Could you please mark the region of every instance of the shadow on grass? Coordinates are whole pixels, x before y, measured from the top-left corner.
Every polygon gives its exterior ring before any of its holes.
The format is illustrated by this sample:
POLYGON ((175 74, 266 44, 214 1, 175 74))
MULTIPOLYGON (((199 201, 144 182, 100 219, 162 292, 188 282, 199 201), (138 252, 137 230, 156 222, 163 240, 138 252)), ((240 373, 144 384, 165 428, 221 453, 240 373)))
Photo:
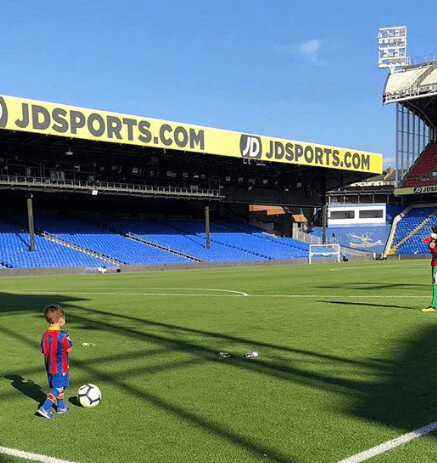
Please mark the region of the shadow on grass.
POLYGON ((46 398, 46 394, 42 390, 41 386, 40 386, 29 379, 25 381, 21 376, 14 374, 9 374, 4 376, 7 379, 11 381, 11 386, 24 395, 32 399, 40 405, 44 402, 46 398))
MULTIPOLYGON (((434 389, 437 382, 437 372, 435 356, 437 349, 437 325, 428 327, 410 338, 392 341, 392 356, 388 361, 368 358, 366 362, 278 345, 259 342, 245 338, 143 319, 120 314, 80 307, 81 314, 85 311, 87 315, 79 315, 66 296, 57 299, 67 301, 72 310, 68 312, 69 324, 87 329, 97 329, 140 341, 155 344, 158 351, 179 351, 189 353, 198 358, 179 361, 157 367, 137 366, 134 371, 139 376, 154 367, 156 373, 166 370, 177 369, 203 362, 222 362, 230 368, 236 368, 319 389, 332 391, 346 397, 343 413, 400 429, 411 430, 435 420, 437 413, 437 403, 434 389), (231 342, 245 349, 251 345, 262 346, 270 349, 319 360, 324 369, 299 368, 290 361, 276 357, 274 361, 261 358, 254 361, 248 361, 239 357, 219 361, 217 354, 217 345, 231 342), (355 368, 353 374, 345 377, 336 373, 346 366, 355 368), (191 334, 203 335, 199 341, 185 338, 191 334)), ((112 358, 125 359, 135 358, 138 352, 102 358, 97 362, 73 359, 73 365, 98 380, 109 383, 119 388, 120 392, 144 401, 176 417, 251 453, 257 457, 280 463, 297 463, 293 456, 264 445, 241 432, 232 431, 226 424, 207 418, 148 391, 146 382, 138 388, 123 379, 129 376, 122 368, 116 373, 106 374, 100 367, 112 358)), ((0 327, 0 332, 35 349, 35 342, 20 331, 0 327)), ((16 300, 24 296, 33 306, 32 295, 21 296, 15 295, 16 300)), ((21 377, 9 375, 13 382, 17 377, 18 385, 21 377)), ((382 306, 364 303, 350 305, 382 306)), ((389 308, 398 308, 401 306, 385 305, 389 308)), ((74 404, 74 398, 70 398, 70 403, 74 404)), ((57 300, 51 296, 50 301, 57 300)))
MULTIPOLYGON (((163 328, 174 336, 175 334, 180 336, 185 333, 205 336, 212 340, 218 340, 222 342, 230 341, 236 343, 241 344, 245 349, 249 346, 264 347, 281 351, 293 354, 299 354, 329 361, 335 361, 365 366, 368 366, 368 363, 321 353, 316 353, 309 350, 297 349, 287 346, 263 342, 259 340, 245 338, 203 330, 195 329, 173 324, 158 322, 146 319, 94 309, 87 309, 83 308, 84 311, 104 316, 106 321, 111 318, 134 322, 139 326, 163 328)), ((186 347, 184 342, 179 339, 177 342, 172 342, 172 339, 163 336, 131 329, 121 325, 120 331, 133 336, 139 335, 139 338, 146 336, 152 338, 155 336, 157 342, 167 342, 174 347, 178 344, 180 349, 188 348, 197 349, 199 346, 190 341, 186 347)), ((91 320, 75 315, 74 317, 86 326, 88 324, 93 327, 105 325, 111 330, 116 330, 119 325, 99 320, 95 322, 91 320)), ((210 349, 211 353, 216 353, 216 349, 210 349)))
POLYGON ((431 285, 426 283, 393 283, 371 282, 346 282, 342 281, 341 284, 325 285, 321 285, 313 286, 314 288, 329 289, 355 289, 364 291, 368 291, 386 289, 390 289, 398 291, 404 289, 411 289, 426 288, 430 289, 431 285))
MULTIPOLYGON (((205 418, 182 407, 175 405, 164 399, 143 389, 138 388, 124 381, 120 378, 125 376, 123 370, 122 374, 106 374, 91 366, 85 361, 75 360, 75 366, 88 373, 95 378, 109 383, 118 387, 123 394, 128 394, 137 398, 143 400, 172 415, 179 419, 201 428, 208 432, 226 440, 231 443, 253 454, 258 457, 279 463, 299 463, 296 459, 259 443, 245 436, 232 431, 226 426, 220 423, 205 418)), ((18 332, 0 326, 0 331, 34 348, 35 344, 32 339, 18 332)), ((136 368, 137 372, 141 371, 141 368, 136 368)), ((105 363, 102 358, 100 364, 105 363)), ((70 314, 70 319, 74 318, 70 314)))
POLYGON ((80 407, 80 404, 78 398, 77 400, 77 396, 73 396, 68 399, 69 403, 70 403, 74 406, 80 407))
POLYGON ((23 313, 34 313, 39 315, 43 318, 43 313, 44 307, 55 302, 62 305, 66 303, 70 304, 76 302, 85 300, 83 299, 59 294, 45 295, 38 295, 28 294, 24 295, 0 292, 0 314, 23 313))
POLYGON ((351 302, 344 301, 326 300, 320 300, 316 302, 334 305, 344 305, 349 306, 366 307, 382 309, 394 309, 413 310, 417 311, 419 310, 417 306, 412 307, 412 306, 401 305, 393 304, 367 303, 363 302, 355 302, 357 301, 351 302))
MULTIPOLYGON (((435 421, 437 416, 437 394, 436 390, 437 378, 437 325, 433 314, 420 314, 419 316, 430 317, 433 325, 424 328, 414 336, 409 336, 391 343, 392 363, 372 378, 372 382, 366 387, 366 394, 356 396, 346 411, 347 413, 405 431, 410 431, 435 421)), ((437 437, 434 432, 432 436, 437 437)))

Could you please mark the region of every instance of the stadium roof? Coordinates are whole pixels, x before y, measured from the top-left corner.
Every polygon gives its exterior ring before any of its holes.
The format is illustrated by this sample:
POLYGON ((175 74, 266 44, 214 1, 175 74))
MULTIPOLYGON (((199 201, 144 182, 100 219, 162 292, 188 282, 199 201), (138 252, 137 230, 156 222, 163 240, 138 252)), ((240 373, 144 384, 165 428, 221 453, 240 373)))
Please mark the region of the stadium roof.
POLYGON ((437 95, 437 62, 431 62, 415 66, 408 67, 401 71, 389 74, 386 81, 383 95, 383 99, 385 104, 420 98, 428 97, 437 95))
POLYGON ((7 96, 0 96, 0 129, 12 132, 25 132, 33 134, 58 136, 67 139, 79 139, 97 142, 103 142, 179 151, 185 153, 197 153, 245 159, 261 162, 268 161, 293 165, 323 168, 368 174, 380 174, 384 165, 382 155, 365 151, 269 137, 181 123, 88 109, 7 96))

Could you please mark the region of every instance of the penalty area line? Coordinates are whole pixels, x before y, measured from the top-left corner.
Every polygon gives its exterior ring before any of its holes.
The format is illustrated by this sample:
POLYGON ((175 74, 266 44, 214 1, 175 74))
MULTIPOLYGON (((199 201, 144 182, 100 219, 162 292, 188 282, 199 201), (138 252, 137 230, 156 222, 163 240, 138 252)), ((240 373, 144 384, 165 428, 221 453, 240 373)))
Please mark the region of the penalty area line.
POLYGON ((32 453, 9 448, 0 446, 0 454, 7 455, 23 459, 45 463, 76 463, 74 462, 60 459, 41 454, 32 453))
MULTIPOLYGON (((190 291, 196 290, 201 291, 214 291, 220 293, 187 293, 165 292, 143 292, 121 291, 114 292, 98 291, 91 291, 87 290, 83 291, 70 291, 66 290, 64 294, 85 295, 96 295, 108 297, 115 296, 141 296, 180 297, 233 297, 238 296, 264 298, 308 298, 312 299, 321 298, 360 299, 362 298, 369 299, 398 299, 402 298, 415 299, 419 299, 424 298, 429 299, 429 295, 375 295, 371 294, 361 295, 363 294, 355 295, 351 294, 347 295, 343 294, 250 294, 241 291, 220 289, 185 288, 190 291)), ((19 292, 10 290, 8 294, 39 294, 43 293, 48 294, 58 294, 60 291, 42 290, 32 290, 24 289, 19 292)), ((166 290, 174 291, 177 288, 149 288, 147 289, 166 290)))
POLYGON ((350 457, 349 457, 338 462, 339 463, 359 463, 386 452, 399 446, 407 443, 415 439, 426 435, 436 430, 437 430, 437 421, 425 426, 386 442, 350 457))
MULTIPOLYGON (((83 291, 68 291, 69 294, 81 294, 106 295, 130 295, 149 296, 153 295, 160 296, 221 296, 238 295, 248 297, 248 293, 242 291, 216 288, 171 288, 167 287, 163 288, 155 287, 149 287, 145 290, 158 290, 163 291, 167 290, 172 291, 178 290, 197 291, 209 291, 221 293, 226 293, 224 294, 212 294, 206 293, 202 294, 196 293, 176 293, 172 292, 168 293, 159 293, 137 292, 124 292, 91 291, 87 290, 83 291)), ((32 293, 57 293, 60 291, 53 291, 49 290, 45 291, 40 290, 24 289, 19 292, 32 293)), ((19 294, 14 292, 10 294, 19 294)))
POLYGON ((421 295, 344 295, 340 294, 336 295, 330 294, 272 294, 250 294, 249 297, 267 297, 300 298, 353 298, 370 298, 368 299, 377 298, 429 298, 429 296, 421 295))

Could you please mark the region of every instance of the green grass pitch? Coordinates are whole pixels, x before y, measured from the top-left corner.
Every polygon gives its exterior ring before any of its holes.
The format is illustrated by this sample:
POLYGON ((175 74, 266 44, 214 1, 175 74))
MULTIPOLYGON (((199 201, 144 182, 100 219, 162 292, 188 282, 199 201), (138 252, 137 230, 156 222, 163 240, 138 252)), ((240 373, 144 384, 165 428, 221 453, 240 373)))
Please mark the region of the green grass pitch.
MULTIPOLYGON (((197 462, 201 463, 254 462, 300 463, 309 462, 336 462, 437 420, 437 313, 419 312, 429 302, 431 290, 429 262, 418 261, 378 262, 160 272, 104 275, 13 278, 0 279, 0 445, 82 463, 143 462, 197 462), (67 315, 67 327, 75 344, 72 356, 71 388, 66 393, 73 411, 49 421, 33 415, 48 388, 38 342, 47 325, 41 313, 46 303, 62 303, 67 315), (102 403, 94 409, 82 409, 74 404, 75 392, 83 383, 96 383, 104 393, 102 403), (257 359, 243 359, 243 353, 256 350, 261 354, 257 359), (223 350, 235 355, 223 360, 216 354, 223 350)), ((437 432, 374 458, 372 462, 435 462, 437 458, 437 432)), ((0 455, 1 462, 25 461, 0 455)))

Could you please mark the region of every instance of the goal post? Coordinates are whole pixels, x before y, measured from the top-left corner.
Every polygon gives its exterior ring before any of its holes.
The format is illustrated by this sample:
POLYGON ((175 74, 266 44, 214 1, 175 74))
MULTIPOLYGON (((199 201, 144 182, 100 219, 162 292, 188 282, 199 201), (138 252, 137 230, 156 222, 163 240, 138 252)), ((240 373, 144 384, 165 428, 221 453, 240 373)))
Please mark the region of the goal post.
POLYGON ((341 261, 340 246, 339 244, 318 244, 316 245, 309 245, 309 249, 308 262, 310 265, 314 262, 315 258, 320 258, 319 261, 323 262, 322 258, 329 258, 334 259, 338 263, 341 261))

